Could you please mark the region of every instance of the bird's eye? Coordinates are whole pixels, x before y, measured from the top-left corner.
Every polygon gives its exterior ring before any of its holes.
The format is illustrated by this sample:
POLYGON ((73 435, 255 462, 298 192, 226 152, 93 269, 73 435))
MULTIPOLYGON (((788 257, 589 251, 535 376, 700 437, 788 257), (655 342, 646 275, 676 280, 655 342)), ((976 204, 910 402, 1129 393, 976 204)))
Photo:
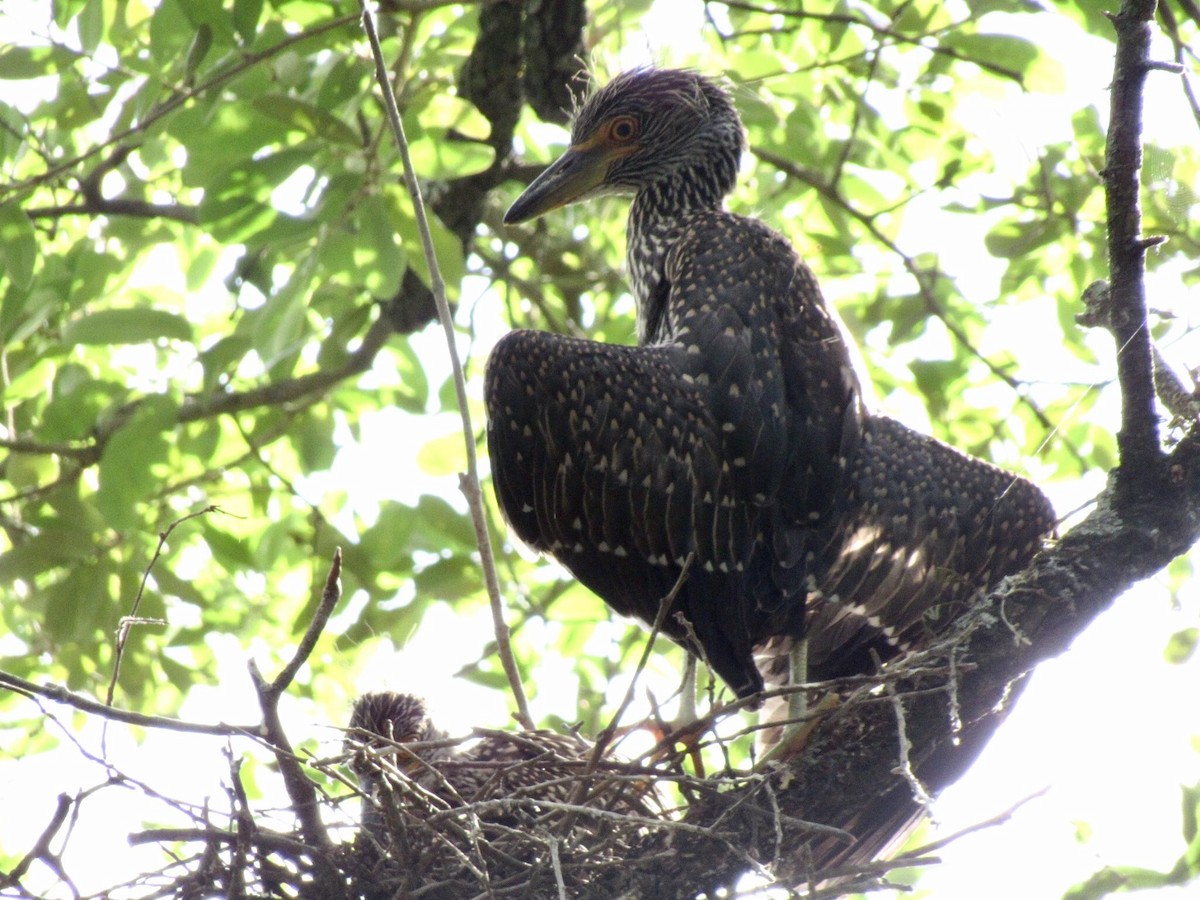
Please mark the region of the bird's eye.
POLYGON ((607 130, 608 138, 618 142, 625 143, 633 139, 638 134, 638 122, 633 116, 619 116, 611 121, 607 130))

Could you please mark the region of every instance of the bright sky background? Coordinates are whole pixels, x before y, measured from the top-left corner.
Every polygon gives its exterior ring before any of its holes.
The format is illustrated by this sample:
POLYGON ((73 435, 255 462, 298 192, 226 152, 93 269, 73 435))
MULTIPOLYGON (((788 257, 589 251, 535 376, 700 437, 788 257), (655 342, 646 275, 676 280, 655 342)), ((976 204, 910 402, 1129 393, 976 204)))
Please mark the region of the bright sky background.
MULTIPOLYGON (((1049 785, 1049 792, 1023 807, 1008 824, 963 839, 940 853, 946 864, 925 872, 919 886, 934 898, 1054 897, 1105 864, 1168 868, 1181 853, 1179 785, 1200 783, 1200 703, 1196 703, 1200 659, 1178 667, 1163 663, 1166 638, 1200 619, 1200 594, 1193 585, 1172 599, 1159 578, 1126 595, 1060 658, 1039 668, 1017 709, 972 770, 936 804, 942 834, 969 827, 1049 785), (1093 835, 1085 844, 1077 840, 1078 822, 1087 822, 1093 835)), ((503 697, 452 678, 492 635, 487 617, 465 622, 444 606, 432 608, 421 627, 422 637, 400 654, 381 649, 362 671, 361 688, 419 689, 451 717, 441 723, 457 734, 477 725, 504 725, 507 715, 503 697), (421 647, 436 647, 437 655, 418 656, 421 647)), ((1042 46, 1071 46, 1067 91, 1060 99, 1010 97, 978 102, 971 114, 977 132, 993 147, 1002 172, 1023 173, 1040 143, 1062 139, 1071 113, 1103 93, 1112 73, 1107 47, 1085 41, 1065 23, 1062 35, 1036 37, 1042 46)), ((70 844, 67 871, 88 874, 81 891, 99 890, 163 860, 157 850, 131 851, 126 837, 144 818, 159 819, 163 806, 144 803, 140 792, 111 786, 87 802, 70 844)), ((69 745, 61 751, 19 761, 0 759, 0 845, 11 854, 26 850, 51 816, 56 795, 104 782, 102 767, 81 765, 77 750, 69 745)), ((138 745, 123 727, 110 727, 109 753, 124 772, 137 772, 165 796, 219 795, 227 767, 220 740, 211 739, 197 755, 195 739, 154 732, 138 745)), ((406 422, 400 414, 365 423, 361 448, 343 453, 329 479, 336 484, 370 471, 372 479, 351 487, 351 505, 373 505, 382 493, 409 498, 423 492, 454 494, 452 475, 436 478, 407 471, 381 483, 379 473, 396 471, 397 441, 403 446, 406 422)), ((619 65, 643 62, 693 63, 702 24, 701 4, 692 0, 660 0, 619 65)), ((973 274, 960 285, 968 295, 994 296, 1002 264, 980 252, 983 236, 964 233, 962 217, 941 228, 936 208, 913 216, 900 244, 913 251, 928 249, 929 235, 935 235, 942 259, 970 260, 973 274)), ((194 688, 181 714, 196 721, 257 722, 242 651, 234 639, 215 637, 223 661, 219 688, 194 688)), ((1150 141, 1194 140, 1194 123, 1165 103, 1172 90, 1163 75, 1151 78, 1146 131, 1150 141)), ((564 660, 561 671, 540 683, 533 714, 559 713, 570 719, 575 677, 564 660)), ((311 711, 289 700, 283 709, 289 734, 297 741, 314 734, 335 754, 341 733, 313 723, 311 711)), ((1103 473, 1051 493, 1060 512, 1075 508, 1099 491, 1103 473)), ((480 317, 486 303, 471 311, 481 329, 475 352, 483 353, 505 323, 480 317)), ((1166 283, 1152 293, 1154 307, 1173 308, 1188 321, 1190 296, 1165 294, 1166 283)), ((98 753, 101 723, 75 720, 79 742, 98 753)), ((457 429, 457 418, 449 416, 423 425, 419 440, 457 429)), ((1049 379, 1063 379, 1056 344, 1043 348, 1049 379)), ((996 339, 1029 341, 1028 323, 996 339)), ((440 332, 421 336, 435 353, 440 332)), ((269 788, 275 776, 263 771, 258 783, 269 788)), ((603 626, 593 638, 602 647, 608 638, 603 626)), ((1193 354, 1176 357, 1178 365, 1200 359, 1193 354)), ((523 640, 550 640, 529 630, 523 640)), ((1115 406, 1099 412, 1113 420, 1115 406)))

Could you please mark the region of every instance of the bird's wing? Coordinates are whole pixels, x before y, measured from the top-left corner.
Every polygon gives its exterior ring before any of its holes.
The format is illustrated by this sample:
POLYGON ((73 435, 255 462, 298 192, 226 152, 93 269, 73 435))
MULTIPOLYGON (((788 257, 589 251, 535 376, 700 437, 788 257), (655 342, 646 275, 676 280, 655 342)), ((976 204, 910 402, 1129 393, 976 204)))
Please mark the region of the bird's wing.
POLYGON ((731 535, 747 533, 749 506, 722 502, 730 476, 714 449, 720 443, 699 387, 686 378, 679 365, 682 349, 675 347, 634 348, 581 340, 542 332, 515 331, 499 341, 488 362, 486 392, 493 481, 502 510, 521 539, 534 548, 554 555, 617 611, 654 621, 660 599, 668 592, 689 554, 699 568, 716 568, 728 562, 731 535))
POLYGON ((873 416, 867 421, 861 448, 852 469, 845 505, 836 515, 839 531, 815 577, 816 589, 810 598, 809 654, 812 677, 829 677, 870 668, 870 649, 886 659, 900 650, 913 649, 940 630, 941 623, 953 621, 976 594, 1024 567, 1054 529, 1054 512, 1045 496, 1032 483, 983 461, 971 457, 885 417, 873 416))

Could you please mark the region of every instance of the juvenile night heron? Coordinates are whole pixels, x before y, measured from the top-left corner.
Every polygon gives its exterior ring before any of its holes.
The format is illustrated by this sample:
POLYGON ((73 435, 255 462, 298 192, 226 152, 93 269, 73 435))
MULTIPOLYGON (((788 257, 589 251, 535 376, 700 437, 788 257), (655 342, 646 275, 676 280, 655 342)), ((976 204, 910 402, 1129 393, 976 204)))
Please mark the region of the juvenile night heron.
POLYGON ((471 744, 453 740, 433 723, 425 700, 412 694, 385 691, 363 694, 354 705, 344 747, 364 798, 363 829, 385 845, 388 828, 385 814, 389 805, 419 820, 436 811, 500 800, 512 802, 508 808, 482 809, 480 820, 511 823, 517 811, 533 819, 541 802, 584 803, 637 815, 652 814, 652 787, 625 779, 610 779, 615 770, 628 774, 620 762, 605 754, 589 772, 592 745, 578 737, 544 730, 521 732, 490 732, 471 744))
POLYGON ((514 202, 504 221, 517 224, 567 204, 607 194, 633 195, 627 234, 627 264, 637 305, 638 347, 618 346, 534 331, 513 331, 498 343, 488 362, 485 388, 493 479, 501 509, 522 541, 555 557, 617 612, 654 622, 663 599, 680 583, 663 631, 701 656, 740 697, 763 690, 755 650, 778 651, 808 634, 808 676, 817 679, 862 671, 915 645, 981 591, 1025 566, 1054 525, 1053 509, 1033 484, 863 409, 860 387, 842 334, 812 274, 783 237, 757 221, 722 210, 745 146, 742 125, 728 93, 715 82, 691 71, 646 68, 623 73, 588 99, 574 121, 569 148, 514 202))

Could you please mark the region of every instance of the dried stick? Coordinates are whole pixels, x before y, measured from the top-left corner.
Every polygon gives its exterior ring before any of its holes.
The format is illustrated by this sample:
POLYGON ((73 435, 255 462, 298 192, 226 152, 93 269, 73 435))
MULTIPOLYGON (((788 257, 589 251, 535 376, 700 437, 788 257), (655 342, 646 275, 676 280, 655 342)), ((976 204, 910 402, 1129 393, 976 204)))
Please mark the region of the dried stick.
POLYGON ((382 93, 388 118, 403 166, 405 183, 412 202, 423 251, 429 271, 430 285, 446 340, 463 430, 468 470, 460 479, 460 487, 468 502, 475 531, 485 585, 490 602, 498 653, 517 707, 517 717, 523 728, 532 729, 534 725, 513 652, 495 565, 478 473, 474 432, 469 412, 464 372, 457 351, 453 321, 429 226, 424 203, 373 20, 365 0, 361 0, 363 26, 372 50, 378 84, 382 93))
POLYGON ((652 624, 651 631, 621 703, 608 724, 597 739, 592 758, 593 762, 598 760, 615 731, 622 717, 632 701, 637 682, 646 666, 656 641, 666 621, 667 616, 687 578, 696 555, 693 550, 688 555, 672 588, 661 600, 655 620, 652 624))
POLYGON ((1006 823, 1022 807, 1028 803, 1045 795, 1049 791, 1049 787, 1045 787, 1021 799, 1005 810, 989 818, 965 827, 951 834, 923 845, 892 860, 892 864, 898 867, 907 864, 908 859, 925 857, 961 838, 970 834, 1006 823))

